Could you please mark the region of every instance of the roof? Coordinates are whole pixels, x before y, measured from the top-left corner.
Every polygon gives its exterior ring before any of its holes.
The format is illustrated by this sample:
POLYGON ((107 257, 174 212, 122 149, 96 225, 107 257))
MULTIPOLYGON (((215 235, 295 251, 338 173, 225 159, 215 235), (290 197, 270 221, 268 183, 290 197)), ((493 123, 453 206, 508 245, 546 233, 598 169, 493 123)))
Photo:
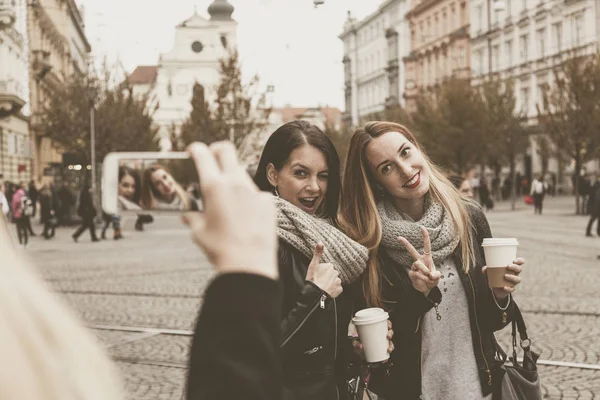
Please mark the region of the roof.
MULTIPOLYGON (((298 119, 301 119, 303 115, 307 111, 316 108, 306 107, 301 108, 299 107, 285 107, 281 108, 273 108, 272 112, 276 112, 281 113, 282 117, 282 122, 285 123, 298 119)), ((326 125, 334 126, 340 123, 341 119, 342 113, 338 108, 330 107, 324 107, 318 108, 325 116, 325 121, 326 125)))
POLYGON ((150 84, 156 81, 157 73, 157 66, 138 66, 130 75, 128 78, 128 82, 131 84, 150 84))

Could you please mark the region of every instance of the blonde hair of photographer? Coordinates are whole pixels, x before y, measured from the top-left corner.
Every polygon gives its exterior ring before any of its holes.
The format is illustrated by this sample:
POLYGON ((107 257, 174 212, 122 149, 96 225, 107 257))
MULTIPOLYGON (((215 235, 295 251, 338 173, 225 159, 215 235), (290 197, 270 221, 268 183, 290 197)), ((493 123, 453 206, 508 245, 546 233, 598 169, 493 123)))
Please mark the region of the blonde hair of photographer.
POLYGON ((124 400, 121 383, 116 368, 90 332, 82 326, 72 312, 55 295, 51 293, 20 252, 16 251, 9 236, 5 221, 0 217, 0 322, 0 342, 2 358, 0 365, 0 398, 4 400, 124 400))
POLYGON ((363 281, 363 290, 369 305, 382 307, 381 279, 378 261, 378 251, 382 238, 382 227, 376 205, 384 196, 382 188, 378 188, 368 169, 366 157, 366 148, 372 139, 389 132, 399 132, 421 152, 431 171, 429 192, 433 199, 437 200, 450 215, 460 239, 459 244, 464 271, 468 272, 475 257, 475 250, 473 239, 470 234, 471 222, 464 198, 442 172, 427 156, 412 133, 404 126, 391 122, 373 121, 358 129, 351 138, 343 181, 339 216, 340 226, 347 235, 369 249, 369 258, 366 275, 363 281))
POLYGON ((156 191, 157 191, 152 180, 152 174, 159 170, 163 170, 173 179, 176 195, 180 198, 185 210, 191 210, 191 201, 186 191, 182 188, 180 184, 174 180, 172 174, 165 166, 158 164, 154 164, 144 170, 142 182, 142 190, 140 203, 143 208, 148 210, 152 210, 156 208, 156 203, 155 198, 158 197, 156 191))

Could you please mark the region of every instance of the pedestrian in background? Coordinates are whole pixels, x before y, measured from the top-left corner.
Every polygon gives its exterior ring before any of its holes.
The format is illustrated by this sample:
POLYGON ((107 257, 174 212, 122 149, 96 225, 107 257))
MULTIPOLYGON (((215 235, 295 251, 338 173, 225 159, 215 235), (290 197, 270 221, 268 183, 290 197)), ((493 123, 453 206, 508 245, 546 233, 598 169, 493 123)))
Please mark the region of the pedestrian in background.
POLYGON ((594 176, 594 182, 592 187, 591 187, 589 200, 588 203, 588 207, 590 214, 590 218, 587 227, 586 232, 586 236, 591 237, 592 235, 591 230, 595 221, 598 221, 596 230, 597 235, 600 236, 600 220, 599 222, 600 214, 600 172, 596 172, 594 176))
POLYGON ((26 207, 31 207, 30 201, 27 197, 26 192, 27 185, 22 182, 20 186, 12 197, 12 211, 13 219, 16 225, 18 239, 20 244, 24 249, 28 243, 28 229, 27 224, 29 211, 26 207))
POLYGON ((96 242, 100 240, 96 236, 94 219, 97 215, 97 211, 94 205, 89 184, 85 183, 81 191, 78 210, 78 215, 82 218, 83 222, 82 223, 72 236, 73 240, 77 242, 79 237, 84 231, 89 229, 92 242, 96 242))
POLYGON ((41 222, 43 225, 43 235, 45 239, 51 239, 55 234, 55 228, 58 223, 57 214, 57 204, 56 197, 53 193, 49 185, 45 184, 42 188, 40 192, 39 203, 40 201, 40 212, 41 222))
POLYGON ((547 185, 542 178, 541 174, 537 174, 531 185, 530 194, 534 200, 534 214, 542 214, 544 196, 547 191, 547 185))

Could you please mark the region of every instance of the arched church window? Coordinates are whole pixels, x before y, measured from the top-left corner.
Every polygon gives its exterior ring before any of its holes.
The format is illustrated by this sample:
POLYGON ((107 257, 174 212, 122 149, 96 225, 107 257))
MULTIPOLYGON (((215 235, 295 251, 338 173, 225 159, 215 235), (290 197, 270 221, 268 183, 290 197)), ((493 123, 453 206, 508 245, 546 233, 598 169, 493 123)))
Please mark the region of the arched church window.
POLYGON ((225 34, 221 34, 220 38, 223 48, 227 49, 228 47, 227 36, 225 34))

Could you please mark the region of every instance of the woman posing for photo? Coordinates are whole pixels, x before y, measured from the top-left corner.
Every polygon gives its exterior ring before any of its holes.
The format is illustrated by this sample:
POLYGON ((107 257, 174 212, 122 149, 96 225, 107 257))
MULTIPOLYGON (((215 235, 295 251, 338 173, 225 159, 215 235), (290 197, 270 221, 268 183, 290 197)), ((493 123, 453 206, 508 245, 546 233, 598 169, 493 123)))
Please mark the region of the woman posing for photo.
POLYGON ((521 279, 519 275, 525 260, 516 258, 504 278, 513 285, 492 289, 488 287, 482 241, 492 236, 489 225, 481 208, 459 192, 427 157, 409 130, 403 126, 388 122, 370 122, 355 132, 351 139, 344 177, 340 218, 340 224, 348 236, 370 249, 368 268, 363 280, 363 290, 367 304, 388 309, 395 330, 394 341, 396 351, 392 353, 387 376, 373 375, 370 387, 387 400, 403 399, 452 400, 490 399, 492 391, 498 387, 503 374, 495 360, 495 332, 511 322, 514 304, 510 296, 521 279))

